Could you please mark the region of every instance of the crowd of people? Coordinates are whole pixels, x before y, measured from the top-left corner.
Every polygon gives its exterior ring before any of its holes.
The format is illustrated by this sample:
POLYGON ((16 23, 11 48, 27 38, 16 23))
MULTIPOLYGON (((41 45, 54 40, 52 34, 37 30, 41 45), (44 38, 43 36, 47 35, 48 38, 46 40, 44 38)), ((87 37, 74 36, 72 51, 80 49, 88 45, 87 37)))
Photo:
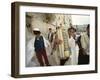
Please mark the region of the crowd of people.
POLYGON ((86 32, 85 32, 79 36, 77 37, 76 31, 78 31, 73 27, 68 28, 68 30, 67 31, 63 29, 62 28, 61 26, 57 27, 55 32, 52 31, 52 28, 49 28, 48 37, 48 39, 47 39, 42 35, 40 30, 38 28, 34 28, 33 31, 33 32, 35 36, 33 43, 34 47, 34 52, 35 50, 36 57, 38 61, 40 66, 52 66, 49 62, 49 61, 46 49, 47 47, 51 47, 50 55, 54 57, 53 59, 54 59, 56 63, 54 64, 59 65, 63 65, 67 64, 72 65, 89 64, 89 56, 90 58, 89 54, 90 56, 89 51, 89 44, 90 40, 89 42, 90 34, 89 30, 90 25, 88 25, 86 29, 86 32))

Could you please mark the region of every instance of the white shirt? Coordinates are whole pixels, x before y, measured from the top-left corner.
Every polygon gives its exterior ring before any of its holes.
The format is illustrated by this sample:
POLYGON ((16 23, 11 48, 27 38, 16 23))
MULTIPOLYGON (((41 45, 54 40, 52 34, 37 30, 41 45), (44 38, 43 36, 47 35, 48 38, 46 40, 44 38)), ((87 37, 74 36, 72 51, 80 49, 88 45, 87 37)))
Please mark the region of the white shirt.
POLYGON ((75 38, 74 40, 72 36, 71 38, 68 38, 69 45, 71 52, 71 56, 70 57, 71 59, 70 64, 73 65, 77 65, 78 64, 78 60, 79 48, 75 41, 75 38))

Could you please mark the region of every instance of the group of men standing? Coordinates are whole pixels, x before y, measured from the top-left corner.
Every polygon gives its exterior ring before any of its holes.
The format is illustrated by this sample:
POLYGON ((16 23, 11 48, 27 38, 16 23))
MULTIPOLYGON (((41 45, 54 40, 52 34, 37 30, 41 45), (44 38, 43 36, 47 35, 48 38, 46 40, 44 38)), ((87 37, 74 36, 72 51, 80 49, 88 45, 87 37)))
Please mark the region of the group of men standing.
POLYGON ((90 46, 89 42, 90 34, 89 35, 90 31, 89 33, 90 28, 89 30, 90 25, 88 25, 86 29, 86 32, 85 32, 77 38, 76 35, 77 37, 76 33, 76 29, 72 27, 68 28, 67 33, 64 29, 63 30, 61 26, 56 28, 56 31, 54 32, 52 32, 52 28, 49 28, 48 37, 48 39, 47 39, 42 35, 40 30, 38 28, 34 28, 33 31, 33 32, 35 36, 34 45, 33 43, 34 47, 34 48, 38 62, 39 62, 40 66, 51 66, 51 64, 49 62, 46 50, 46 47, 49 47, 47 46, 51 47, 51 55, 53 55, 56 62, 56 65, 66 65, 64 64, 69 63, 71 65, 85 64, 89 64, 89 44, 90 46))

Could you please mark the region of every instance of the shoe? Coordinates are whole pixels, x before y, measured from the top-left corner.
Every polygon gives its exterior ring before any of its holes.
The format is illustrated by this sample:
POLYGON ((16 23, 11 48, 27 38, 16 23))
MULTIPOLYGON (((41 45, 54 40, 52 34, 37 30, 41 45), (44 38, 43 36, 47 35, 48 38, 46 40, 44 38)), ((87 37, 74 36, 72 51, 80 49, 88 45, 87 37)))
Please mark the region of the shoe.
POLYGON ((47 65, 45 66, 52 66, 49 64, 47 65))

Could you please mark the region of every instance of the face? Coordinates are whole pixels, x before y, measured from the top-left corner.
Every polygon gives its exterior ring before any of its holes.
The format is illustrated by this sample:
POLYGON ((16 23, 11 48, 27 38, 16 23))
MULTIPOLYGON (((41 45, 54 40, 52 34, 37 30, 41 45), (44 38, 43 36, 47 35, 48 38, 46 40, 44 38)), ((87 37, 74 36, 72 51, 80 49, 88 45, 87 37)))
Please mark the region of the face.
POLYGON ((33 31, 34 35, 40 35, 40 32, 38 31, 33 31))
POLYGON ((49 31, 51 32, 52 30, 50 27, 49 31))
POLYGON ((74 29, 70 29, 68 32, 69 35, 73 37, 75 36, 75 30, 74 29))

